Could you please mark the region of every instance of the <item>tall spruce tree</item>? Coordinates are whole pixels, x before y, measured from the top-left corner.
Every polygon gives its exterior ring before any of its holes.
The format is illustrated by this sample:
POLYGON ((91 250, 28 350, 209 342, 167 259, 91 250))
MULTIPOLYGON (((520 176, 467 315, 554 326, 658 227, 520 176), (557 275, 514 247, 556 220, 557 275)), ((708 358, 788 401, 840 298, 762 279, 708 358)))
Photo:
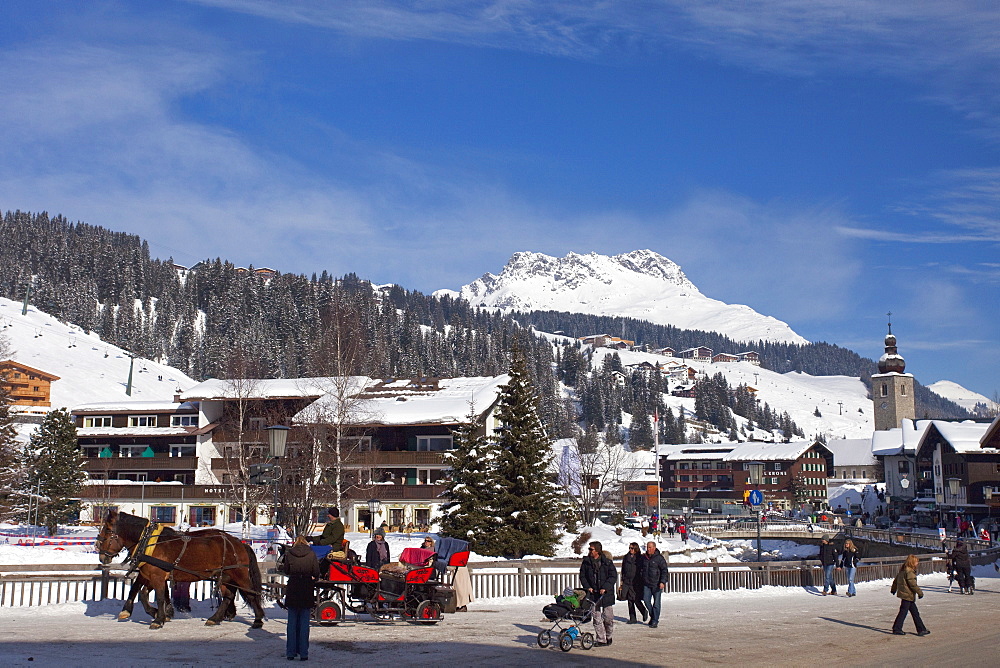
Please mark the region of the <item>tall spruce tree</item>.
POLYGON ((25 459, 32 474, 32 481, 36 485, 40 496, 38 517, 40 523, 46 526, 50 535, 55 533, 60 522, 64 522, 72 516, 86 478, 82 465, 82 458, 78 447, 74 423, 68 411, 60 409, 48 413, 39 427, 32 435, 25 454, 25 459))
POLYGON ((475 411, 474 405, 470 405, 470 412, 466 421, 453 430, 454 449, 446 453, 446 461, 452 470, 447 489, 443 496, 447 501, 442 506, 441 531, 443 535, 468 541, 473 551, 485 554, 491 537, 502 524, 497 512, 497 482, 495 476, 497 461, 496 444, 487 439, 483 423, 475 411))
POLYGON ((519 343, 515 340, 511 350, 510 381, 502 387, 497 417, 501 424, 498 436, 497 478, 498 492, 497 517, 503 518, 503 524, 490 538, 487 554, 519 559, 527 554, 552 555, 558 538, 558 524, 563 508, 560 489, 550 462, 552 457, 549 439, 538 415, 538 399, 529 378, 527 364, 519 343))

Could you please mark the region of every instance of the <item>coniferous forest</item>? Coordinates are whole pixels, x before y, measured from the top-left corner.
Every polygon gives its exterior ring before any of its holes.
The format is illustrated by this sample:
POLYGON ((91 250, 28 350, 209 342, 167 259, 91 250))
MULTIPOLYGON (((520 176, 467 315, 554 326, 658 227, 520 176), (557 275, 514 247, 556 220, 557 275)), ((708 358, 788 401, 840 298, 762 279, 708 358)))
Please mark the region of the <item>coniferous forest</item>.
MULTIPOLYGON (((717 333, 682 330, 638 320, 552 312, 504 314, 486 312, 447 296, 437 298, 396 286, 379 290, 353 274, 340 277, 280 273, 265 277, 221 259, 207 260, 181 273, 170 259, 152 259, 147 242, 137 236, 42 213, 7 211, 0 222, 0 296, 21 301, 30 288, 30 301, 49 314, 97 333, 103 339, 143 357, 161 360, 200 380, 211 377, 307 377, 342 373, 386 377, 495 375, 507 372, 515 338, 523 348, 549 436, 575 436, 579 421, 617 437, 611 427, 619 423, 621 410, 632 414, 635 444, 652 440, 651 416, 658 411, 662 442, 674 441, 683 433, 683 416, 668 415, 654 389, 659 387, 656 377, 633 378, 626 389, 617 385, 606 368, 590 372, 577 346, 556 348, 531 333, 531 328, 577 337, 606 332, 656 347, 671 346, 677 350, 700 345, 727 352, 757 350, 765 367, 778 372, 799 371, 815 375, 844 374, 868 381, 876 364, 844 348, 824 343, 802 345, 732 341, 717 333), (576 390, 577 401, 568 400, 559 391, 559 381, 576 390)), ((964 417, 966 411, 917 384, 917 416, 964 417)), ((727 411, 706 408, 708 415, 698 415, 726 432, 730 427, 732 404, 727 411)), ((782 416, 767 414, 763 421, 782 423, 782 416)), ((797 428, 789 421, 782 425, 794 433, 797 428)))

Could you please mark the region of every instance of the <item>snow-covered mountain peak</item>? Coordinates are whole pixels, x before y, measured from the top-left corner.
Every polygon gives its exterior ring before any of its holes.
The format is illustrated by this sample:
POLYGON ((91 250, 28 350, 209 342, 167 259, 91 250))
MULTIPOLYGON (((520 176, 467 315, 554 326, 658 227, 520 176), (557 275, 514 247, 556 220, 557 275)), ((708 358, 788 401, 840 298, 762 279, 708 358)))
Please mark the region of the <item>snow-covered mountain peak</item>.
POLYGON ((715 331, 740 341, 764 340, 800 343, 807 343, 785 323, 741 305, 731 305, 706 297, 686 276, 679 265, 652 250, 644 249, 613 256, 593 252, 585 254, 570 252, 562 259, 535 252, 515 252, 499 275, 488 273, 462 288, 460 296, 476 306, 509 310, 554 310, 612 316, 624 316, 682 328, 715 331))

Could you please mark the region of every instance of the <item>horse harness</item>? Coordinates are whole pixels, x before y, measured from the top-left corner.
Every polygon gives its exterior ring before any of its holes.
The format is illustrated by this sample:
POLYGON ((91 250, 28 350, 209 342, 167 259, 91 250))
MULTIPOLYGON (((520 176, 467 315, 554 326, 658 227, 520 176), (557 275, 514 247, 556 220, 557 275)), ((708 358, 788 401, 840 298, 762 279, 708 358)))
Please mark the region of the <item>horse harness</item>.
MULTIPOLYGON (((125 562, 131 564, 127 576, 136 571, 143 563, 147 563, 169 574, 170 579, 173 579, 173 571, 178 570, 203 579, 215 580, 217 585, 225 570, 244 568, 248 566, 236 564, 227 566, 222 566, 216 569, 198 571, 186 568, 179 565, 192 539, 190 535, 185 533, 175 538, 161 538, 163 525, 154 526, 150 521, 144 528, 139 541, 132 549, 125 562), (176 558, 171 563, 152 556, 157 545, 178 540, 182 541, 181 549, 176 558), (210 577, 203 576, 210 573, 210 577)), ((224 536, 219 536, 223 541, 223 563, 225 559, 225 552, 229 549, 229 545, 224 536)))

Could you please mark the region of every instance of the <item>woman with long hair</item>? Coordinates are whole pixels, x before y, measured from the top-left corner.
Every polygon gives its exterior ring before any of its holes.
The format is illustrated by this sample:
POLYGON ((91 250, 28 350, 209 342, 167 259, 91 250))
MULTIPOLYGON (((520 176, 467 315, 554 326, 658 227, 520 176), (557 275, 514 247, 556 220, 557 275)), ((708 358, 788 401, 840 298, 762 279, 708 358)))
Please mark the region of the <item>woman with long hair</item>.
POLYGON ((860 556, 857 548, 851 539, 847 539, 844 544, 841 556, 841 566, 845 571, 848 583, 847 597, 851 597, 856 596, 856 590, 854 581, 857 567, 860 562, 860 556))
POLYGON ((901 599, 899 611, 894 621, 892 633, 896 635, 905 635, 902 629, 903 624, 908 613, 911 615, 915 624, 918 636, 924 636, 930 633, 921 619, 915 600, 923 597, 923 592, 917 584, 916 576, 919 560, 916 555, 911 554, 906 558, 899 571, 891 588, 891 592, 901 599))
POLYGON ((618 600, 627 601, 629 617, 627 624, 637 624, 636 608, 642 616, 642 621, 646 622, 648 614, 642 599, 642 591, 643 585, 642 572, 639 566, 643 558, 641 550, 638 543, 632 542, 629 546, 628 553, 622 558, 621 581, 618 600))
POLYGON ((320 575, 319 562, 305 536, 299 536, 285 555, 283 570, 288 577, 287 581, 285 603, 288 615, 287 620, 286 659, 292 660, 297 656, 303 661, 308 659, 309 647, 309 626, 311 609, 315 604, 315 582, 320 575))

